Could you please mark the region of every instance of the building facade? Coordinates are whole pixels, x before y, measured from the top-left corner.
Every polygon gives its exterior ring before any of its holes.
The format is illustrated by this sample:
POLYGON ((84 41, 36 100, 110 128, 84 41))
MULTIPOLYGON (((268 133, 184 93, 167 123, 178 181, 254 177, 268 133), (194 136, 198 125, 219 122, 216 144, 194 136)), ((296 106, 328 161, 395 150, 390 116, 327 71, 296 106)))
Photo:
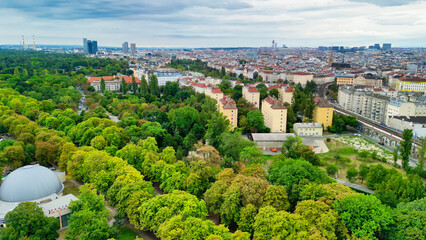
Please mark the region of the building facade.
POLYGON ((321 124, 319 123, 296 123, 293 125, 293 129, 296 135, 299 136, 322 136, 323 132, 323 128, 321 124))
POLYGON ((219 112, 221 112, 229 121, 232 129, 236 128, 237 127, 238 119, 238 109, 236 105, 236 102, 229 96, 224 96, 223 98, 219 100, 219 112))
POLYGON ((264 122, 265 126, 269 128, 272 133, 275 132, 286 132, 287 116, 287 111, 286 107, 282 104, 282 102, 274 97, 268 96, 267 98, 262 101, 262 106, 261 111, 264 117, 264 122))
POLYGON ((312 73, 300 72, 294 72, 286 75, 286 79, 289 81, 296 83, 294 84, 299 84, 299 83, 303 86, 305 86, 307 82, 308 81, 312 81, 313 79, 313 75, 312 73))
MULTIPOLYGON (((105 89, 109 91, 120 91, 121 87, 122 79, 124 79, 126 83, 130 86, 131 86, 133 77, 131 76, 117 76, 112 76, 92 77, 87 78, 89 84, 94 87, 96 91, 101 91, 100 87, 101 83, 101 79, 104 79, 105 83, 105 89)), ((139 88, 141 81, 138 77, 134 77, 135 81, 139 88)))
POLYGON ((333 116, 334 107, 325 100, 320 100, 316 105, 315 110, 314 108, 313 118, 314 122, 320 123, 324 128, 325 129, 332 126, 333 116))
POLYGON ((180 72, 164 71, 158 71, 153 74, 157 77, 158 81, 158 85, 161 86, 165 86, 167 82, 171 82, 178 81, 178 79, 182 77, 182 75, 180 72))
POLYGON ((255 107, 259 109, 260 101, 260 92, 256 89, 258 88, 248 85, 247 85, 243 87, 242 92, 243 98, 247 100, 248 102, 252 103, 255 107))

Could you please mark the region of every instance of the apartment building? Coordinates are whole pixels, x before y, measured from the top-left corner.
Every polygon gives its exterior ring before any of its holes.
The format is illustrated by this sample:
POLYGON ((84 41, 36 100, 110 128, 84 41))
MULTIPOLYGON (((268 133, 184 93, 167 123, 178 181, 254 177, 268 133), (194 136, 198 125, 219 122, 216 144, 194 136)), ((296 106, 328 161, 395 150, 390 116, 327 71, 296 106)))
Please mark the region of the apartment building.
POLYGON ((279 97, 282 102, 284 103, 286 102, 291 104, 294 91, 295 91, 294 88, 291 87, 287 85, 283 85, 282 87, 278 88, 279 93, 279 97))
POLYGON ((354 85, 355 83, 355 76, 353 75, 338 75, 340 76, 336 76, 336 81, 337 85, 354 85))
POLYGON ((401 77, 399 80, 398 84, 397 82, 397 89, 398 91, 409 92, 419 92, 423 93, 426 92, 426 79, 422 78, 411 77, 401 77))
POLYGON ((292 72, 294 73, 289 73, 286 75, 286 79, 289 81, 293 82, 296 84, 300 83, 303 86, 305 86, 307 82, 308 81, 312 81, 313 79, 313 75, 312 73, 302 72, 292 72))
POLYGON ((218 88, 215 87, 211 85, 205 89, 205 94, 210 97, 216 100, 217 101, 217 105, 216 105, 219 109, 219 102, 224 96, 223 92, 218 88))
POLYGON ((332 126, 333 116, 334 107, 329 103, 325 100, 320 100, 316 105, 315 110, 314 108, 313 118, 314 122, 320 123, 324 128, 325 129, 332 126))
POLYGON ((233 129, 237 127, 238 119, 238 109, 236 105, 236 102, 229 96, 224 96, 223 98, 219 100, 219 112, 221 112, 229 121, 231 125, 232 130, 233 129))
POLYGON ((267 98, 262 101, 262 106, 261 111, 264 117, 264 123, 266 127, 270 128, 271 132, 286 132, 287 116, 287 111, 286 107, 282 104, 282 102, 274 97, 268 96, 267 98))
POLYGON ((257 88, 250 85, 247 85, 243 87, 242 92, 243 98, 247 100, 249 102, 255 105, 256 108, 259 109, 260 101, 260 93, 257 89, 257 88))

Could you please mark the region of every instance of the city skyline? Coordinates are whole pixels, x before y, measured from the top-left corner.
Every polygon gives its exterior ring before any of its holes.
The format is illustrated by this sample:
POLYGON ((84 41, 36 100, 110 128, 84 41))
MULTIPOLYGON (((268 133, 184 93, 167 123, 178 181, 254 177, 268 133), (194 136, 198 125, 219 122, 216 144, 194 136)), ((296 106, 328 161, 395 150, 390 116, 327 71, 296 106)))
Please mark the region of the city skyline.
POLYGON ((426 17, 422 12, 426 7, 426 1, 377 0, 373 1, 361 0, 301 0, 297 2, 273 0, 223 0, 216 2, 187 0, 183 1, 159 1, 155 2, 128 0, 117 2, 110 0, 88 2, 79 0, 73 2, 42 0, 35 2, 23 0, 5 0, 0 3, 0 29, 2 33, 0 44, 19 44, 23 35, 28 36, 35 35, 36 44, 81 45, 81 38, 98 39, 100 46, 120 47, 124 41, 135 43, 139 47, 194 47, 268 47, 274 39, 280 48, 284 44, 290 47, 316 47, 321 45, 350 46, 366 46, 376 43, 392 42, 393 47, 423 47, 426 34, 422 29, 426 24, 426 17))

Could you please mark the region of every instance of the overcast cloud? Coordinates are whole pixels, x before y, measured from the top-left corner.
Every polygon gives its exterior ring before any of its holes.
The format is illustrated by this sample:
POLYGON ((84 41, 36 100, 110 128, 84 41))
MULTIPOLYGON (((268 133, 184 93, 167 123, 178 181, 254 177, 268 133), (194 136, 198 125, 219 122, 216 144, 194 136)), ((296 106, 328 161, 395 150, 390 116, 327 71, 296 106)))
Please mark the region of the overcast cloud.
POLYGON ((252 0, 117 0, 0 0, 0 44, 19 44, 23 33, 29 42, 34 34, 38 44, 81 44, 83 36, 98 41, 100 46, 120 46, 123 41, 135 42, 138 47, 225 47, 246 46, 250 47, 269 46, 272 40, 277 41, 279 45, 298 46, 339 45, 352 46, 367 45, 375 43, 391 42, 395 46, 425 46, 426 34, 426 0, 420 0, 252 0))

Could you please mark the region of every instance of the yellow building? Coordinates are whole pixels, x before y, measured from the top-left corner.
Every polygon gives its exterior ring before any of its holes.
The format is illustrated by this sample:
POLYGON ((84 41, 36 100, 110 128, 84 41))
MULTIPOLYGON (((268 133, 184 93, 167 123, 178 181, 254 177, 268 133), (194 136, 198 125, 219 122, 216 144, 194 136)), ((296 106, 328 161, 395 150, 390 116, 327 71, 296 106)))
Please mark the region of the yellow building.
POLYGON ((426 79, 422 78, 408 77, 402 77, 399 79, 399 83, 397 83, 397 89, 398 91, 411 92, 420 92, 424 93, 426 90, 426 79))
POLYGON ((333 113, 334 107, 325 100, 320 100, 316 106, 314 110, 313 116, 313 120, 314 122, 322 124, 323 127, 324 125, 324 129, 328 129, 326 128, 331 127, 333 118, 333 113))
POLYGON ((248 85, 247 85, 243 87, 242 92, 243 98, 247 100, 249 102, 255 105, 256 108, 259 109, 260 99, 260 92, 256 89, 258 88, 248 85))
POLYGON ((266 127, 270 128, 270 129, 272 133, 277 132, 286 132, 287 115, 287 111, 286 107, 282 104, 282 102, 274 97, 268 96, 267 98, 262 101, 262 108, 261 110, 264 117, 264 123, 266 127))
POLYGON ((355 83, 355 76, 348 75, 346 76, 336 76, 336 79, 337 85, 354 85, 355 83))
POLYGON ((216 100, 217 102, 217 106, 219 110, 219 102, 224 96, 223 92, 218 88, 211 86, 210 86, 206 88, 205 93, 208 96, 216 100))
POLYGON ((236 105, 236 102, 228 96, 224 96, 223 98, 219 100, 219 112, 221 112, 230 122, 232 130, 233 129, 237 127, 238 113, 238 109, 236 105))

